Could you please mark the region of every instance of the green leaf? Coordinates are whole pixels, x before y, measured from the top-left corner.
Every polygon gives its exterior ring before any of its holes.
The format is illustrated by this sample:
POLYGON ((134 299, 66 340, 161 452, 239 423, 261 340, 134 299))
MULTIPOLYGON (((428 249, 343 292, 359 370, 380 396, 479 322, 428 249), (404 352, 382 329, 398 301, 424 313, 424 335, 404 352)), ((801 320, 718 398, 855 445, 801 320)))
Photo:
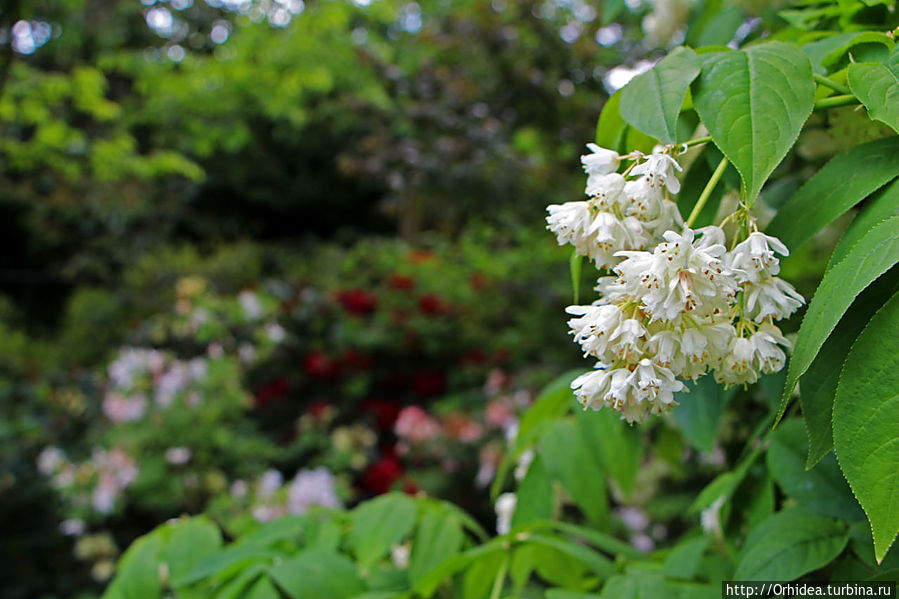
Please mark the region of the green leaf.
POLYGON ((493 585, 498 572, 501 567, 506 556, 504 552, 500 551, 496 551, 485 555, 475 561, 471 567, 466 571, 463 580, 463 591, 462 595, 463 599, 481 599, 488 596, 493 585))
POLYGON ((179 521, 173 524, 170 538, 165 551, 165 559, 171 579, 176 580, 186 575, 203 559, 218 552, 222 545, 222 538, 219 528, 205 517, 201 516, 184 521, 179 521))
POLYGON ((709 53, 701 56, 703 67, 699 78, 694 85, 694 103, 698 113, 719 148, 737 168, 743 180, 745 201, 750 204, 754 201, 764 182, 794 144, 813 107, 815 87, 809 58, 797 46, 771 41, 738 51, 709 53))
POLYGON ((826 273, 819 286, 803 319, 790 363, 787 380, 777 416, 782 416, 799 378, 808 368, 837 323, 858 294, 899 260, 899 217, 892 217, 872 228, 866 236, 852 248, 845 258, 826 273))
POLYGON ((630 496, 643 457, 642 446, 642 434, 640 428, 630 425, 619 417, 617 413, 610 410, 595 411, 589 410, 577 414, 576 418, 581 433, 593 454, 601 459, 603 467, 625 496, 630 496))
POLYGON ((839 463, 853 491, 867 514, 873 533, 876 560, 881 561, 899 531, 899 407, 899 294, 895 294, 875 315, 853 345, 844 365, 834 405, 834 443, 839 463))
POLYGON ((270 576, 287 595, 293 599, 345 599, 363 591, 363 586, 357 574, 353 563, 339 554, 327 551, 309 550, 285 560, 269 569, 270 576))
POLYGON ((657 574, 641 572, 628 575, 616 575, 609 579, 602 589, 601 599, 653 599, 672 596, 670 590, 664 579, 657 574))
POLYGON ((809 450, 806 468, 810 468, 833 449, 833 435, 832 412, 840 374, 846 355, 858 335, 878 308, 899 289, 899 269, 894 267, 871 284, 855 299, 825 343, 806 372, 800 379, 802 413, 805 418, 809 441, 809 450))
POLYGON ((622 90, 620 109, 623 118, 634 127, 666 144, 673 144, 677 142, 677 118, 686 97, 690 84, 699 74, 702 65, 692 49, 681 47, 673 50, 650 70, 632 79, 622 90))
POLYGON ((736 392, 735 386, 725 390, 722 385, 717 384, 712 376, 705 376, 696 381, 686 383, 686 390, 677 394, 675 399, 680 403, 673 411, 672 415, 687 440, 692 446, 701 451, 711 451, 715 448, 721 417, 725 407, 736 392))
POLYGON ((620 113, 621 90, 617 90, 606 102, 600 114, 597 124, 595 138, 596 142, 599 146, 627 154, 628 150, 625 146, 627 124, 620 113))
POLYGON ((400 493, 391 493, 360 504, 352 513, 352 529, 349 536, 350 543, 355 552, 361 570, 367 570, 386 554, 392 546, 404 538, 412 529, 416 516, 416 506, 414 500, 400 493))
POLYGON ((516 507, 512 517, 511 526, 515 527, 533 522, 552 518, 554 510, 554 496, 552 482, 539 453, 533 460, 528 469, 527 473, 518 488, 516 507))
POLYGON ((614 569, 611 561, 601 554, 585 546, 560 537, 540 534, 533 534, 528 537, 528 542, 557 550, 565 554, 569 557, 579 561, 603 578, 607 578, 613 575, 614 569))
POLYGON ((107 590, 103 597, 114 597, 124 599, 152 599, 161 597, 162 587, 160 576, 161 555, 164 545, 161 532, 162 528, 138 539, 127 549, 118 565, 118 572, 113 582, 107 590))
POLYGON ((603 527, 608 521, 608 507, 604 474, 602 463, 599 457, 586 443, 576 422, 571 419, 557 420, 543 436, 539 443, 539 453, 551 477, 559 481, 562 486, 593 523, 603 527))
POLYGON ((241 596, 244 599, 280 599, 281 596, 277 589, 268 578, 262 577, 250 587, 246 594, 241 596))
POLYGON ((173 580, 173 585, 177 587, 194 583, 213 576, 227 569, 239 564, 245 567, 253 563, 268 562, 283 555, 279 552, 253 545, 245 546, 241 545, 229 547, 221 551, 211 555, 199 561, 186 575, 181 578, 173 580))
POLYGON ((669 577, 689 580, 693 578, 702 557, 712 537, 704 535, 683 541, 673 548, 666 558, 662 568, 662 573, 669 577))
POLYGON ((848 81, 850 89, 864 104, 871 118, 883 122, 899 133, 899 52, 895 48, 884 63, 877 63, 867 62, 850 64, 848 71, 848 81))
POLYGON ((899 180, 895 180, 881 189, 871 198, 866 201, 864 207, 852 221, 840 240, 829 261, 828 269, 842 260, 852 247, 876 224, 893 216, 899 216, 899 180))
POLYGON ((771 441, 767 453, 767 463, 772 476, 787 495, 810 512, 820 515, 848 519, 862 519, 864 515, 845 481, 833 455, 829 454, 811 470, 805 470, 804 466, 808 446, 805 428, 800 419, 792 419, 782 423, 771 437, 771 441))
POLYGON ((889 137, 858 145, 839 154, 830 161, 807 182, 799 190, 779 211, 767 228, 767 233, 779 238, 791 249, 795 249, 810 239, 825 226, 863 199, 899 175, 899 137, 889 137))
POLYGON ((458 552, 463 540, 463 534, 460 522, 453 514, 445 510, 430 509, 424 514, 417 528, 412 546, 408 573, 410 581, 414 584, 435 567, 458 552))
POLYGON ((287 539, 299 539, 302 535, 307 522, 305 517, 293 515, 288 515, 273 521, 265 523, 260 526, 251 533, 240 538, 238 542, 242 545, 270 546, 280 541, 287 539))
POLYGON ((595 594, 561 589, 548 589, 545 594, 545 599, 599 599, 600 596, 595 594))
POLYGON ((761 523, 750 532, 738 559, 734 580, 756 581, 761 580, 775 580, 790 581, 828 564, 842 551, 848 541, 848 535, 844 527, 833 519, 805 514, 796 508, 776 513, 761 523))

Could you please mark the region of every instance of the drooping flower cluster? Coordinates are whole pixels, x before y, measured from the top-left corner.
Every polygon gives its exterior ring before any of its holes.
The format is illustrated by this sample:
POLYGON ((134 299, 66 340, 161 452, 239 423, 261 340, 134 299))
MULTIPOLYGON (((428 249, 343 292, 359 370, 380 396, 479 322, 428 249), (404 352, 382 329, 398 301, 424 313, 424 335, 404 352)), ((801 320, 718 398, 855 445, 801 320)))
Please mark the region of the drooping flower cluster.
MULTIPOLYGON (((563 241, 574 244, 577 252, 593 257, 598 267, 611 265, 614 275, 600 277, 596 288, 601 297, 589 306, 568 306, 570 332, 585 354, 597 360, 595 369, 576 378, 571 385, 581 405, 595 409, 611 407, 631 423, 668 410, 676 404, 675 393, 684 390, 683 380, 696 379, 712 371, 717 381, 728 385, 754 383, 762 373, 776 372, 783 367, 790 344, 773 321, 790 315, 805 302, 789 283, 777 277, 780 262, 774 254, 788 255, 788 249, 775 238, 753 231, 729 252, 725 245, 725 233, 720 227, 710 226, 695 230, 680 226, 680 216, 668 218, 641 242, 646 249, 627 247, 631 240, 622 237, 608 247, 599 245, 595 224, 573 226, 562 221, 560 206, 550 206, 549 228, 563 241)), ((641 214, 639 198, 648 199, 647 213, 653 214, 675 205, 660 194, 663 187, 673 194, 679 190, 674 159, 666 154, 654 154, 630 169, 642 179, 628 182, 621 188, 631 207, 620 222, 641 214), (629 185, 646 191, 642 196, 626 192, 629 185)), ((581 158, 588 173, 588 195, 602 188, 599 181, 622 176, 602 171, 616 168, 620 157, 613 152, 592 145, 593 154, 581 158)), ((594 223, 610 218, 605 211, 605 196, 597 192, 584 208, 594 223)))
POLYGON ((610 267, 617 263, 616 253, 623 250, 640 250, 650 247, 664 232, 681 225, 682 220, 675 204, 668 199, 668 193, 678 193, 681 185, 674 173, 681 168, 670 155, 656 152, 645 158, 639 154, 624 157, 594 144, 587 144, 593 153, 581 157, 588 179, 586 187, 587 200, 548 206, 548 227, 557 237, 559 245, 572 244, 578 254, 590 258, 598 268, 610 267), (629 172, 630 179, 616 172, 622 159, 629 158, 646 159, 633 165, 629 172))

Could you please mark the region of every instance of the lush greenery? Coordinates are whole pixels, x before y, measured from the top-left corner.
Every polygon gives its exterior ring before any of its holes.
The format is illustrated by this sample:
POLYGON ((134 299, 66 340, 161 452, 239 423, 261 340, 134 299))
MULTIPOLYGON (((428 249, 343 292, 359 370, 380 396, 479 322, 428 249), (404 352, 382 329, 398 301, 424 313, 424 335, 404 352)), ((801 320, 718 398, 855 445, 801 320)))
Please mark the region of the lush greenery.
MULTIPOLYGON (((339 2, 109 2, 12 2, 0 15, 7 41, 0 71, 0 208, 5 236, 0 436, 3 541, 0 585, 10 597, 71 596, 140 599, 156 597, 537 598, 719 597, 721 580, 896 580, 899 576, 897 484, 899 291, 899 57, 895 1, 881 0, 785 3, 658 0, 651 2, 339 2), (793 355, 764 363, 759 381, 707 375, 692 381, 644 423, 629 424, 612 407, 582 412, 584 364, 564 331, 564 307, 592 302, 595 277, 615 265, 560 248, 543 229, 546 205, 578 200, 583 179, 575 162, 587 140, 646 169, 660 155, 684 169, 664 191, 693 229, 720 224, 731 252, 759 228, 790 248, 779 271, 807 299, 807 306, 781 323, 793 355)), ((774 324, 763 315, 744 323, 751 334, 774 324)), ((743 281, 735 310, 752 310, 743 281)))

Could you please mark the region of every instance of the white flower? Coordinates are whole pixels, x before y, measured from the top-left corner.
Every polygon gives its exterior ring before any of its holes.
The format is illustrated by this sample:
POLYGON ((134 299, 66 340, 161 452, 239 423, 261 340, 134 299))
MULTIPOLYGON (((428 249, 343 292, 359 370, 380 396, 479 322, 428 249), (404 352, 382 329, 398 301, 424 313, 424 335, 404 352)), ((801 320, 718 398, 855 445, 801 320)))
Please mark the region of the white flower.
POLYGON ((166 450, 164 456, 167 463, 171 465, 178 466, 186 464, 190 461, 192 454, 191 450, 186 447, 171 447, 166 450))
POLYGON ((59 525, 59 529, 62 534, 68 536, 75 536, 77 537, 83 535, 86 529, 86 525, 83 520, 75 518, 63 520, 59 525))
POLYGON ((551 205, 546 208, 550 215, 546 218, 549 229, 557 236, 558 244, 563 246, 567 243, 580 247, 584 245, 588 230, 592 223, 592 216, 587 202, 581 201, 577 202, 567 202, 561 205, 551 205))
POLYGON ((755 283, 744 283, 743 288, 745 299, 745 310, 744 315, 759 323, 767 318, 772 317, 779 319, 787 318, 805 303, 803 296, 796 291, 790 283, 778 277, 770 277, 767 281, 755 283))
POLYGON ((738 337, 733 339, 729 352, 715 370, 715 380, 726 385, 742 385, 754 383, 758 380, 759 373, 755 363, 755 348, 748 338, 738 337))
POLYGON ((784 256, 788 256, 789 252, 786 246, 777 238, 758 232, 753 232, 742 242, 736 246, 729 256, 729 266, 738 276, 738 282, 750 281, 757 284, 761 277, 766 274, 773 276, 779 273, 779 261, 775 255, 775 251, 784 256))
POLYGON ((265 471, 257 484, 256 495, 262 499, 266 499, 272 496, 281 486, 283 482, 283 477, 280 472, 274 469, 269 469, 265 471))
POLYGON ((411 553, 409 544, 398 544, 391 547, 391 560, 395 567, 401 570, 407 569, 409 565, 410 553, 411 553))
POLYGON ((263 307, 261 302, 256 294, 248 290, 244 290, 237 296, 247 320, 252 321, 258 320, 263 315, 263 307))
POLYGON ((603 175, 591 176, 588 180, 588 184, 586 190, 586 194, 592 197, 592 202, 593 206, 602 211, 612 212, 616 208, 621 209, 625 208, 626 200, 624 191, 626 186, 625 178, 620 174, 614 172, 609 174, 603 175))
POLYGON ((508 534, 511 529, 511 522, 517 503, 517 497, 515 493, 503 493, 497 499, 495 505, 495 510, 497 517, 497 534, 502 535, 508 534))
POLYGON ((687 362, 681 375, 687 378, 695 378, 704 374, 708 366, 714 365, 726 355, 736 334, 734 327, 728 322, 720 323, 685 329, 681 338, 681 346, 687 362))
POLYGON ((286 337, 286 332, 284 328, 277 323, 273 322, 265 324, 265 329, 266 333, 271 341, 275 343, 281 343, 286 337))
POLYGON ((673 393, 683 390, 683 383, 677 380, 671 371, 647 359, 641 359, 632 371, 628 368, 600 369, 588 372, 575 379, 571 385, 579 402, 586 407, 598 410, 605 406, 622 412, 622 417, 630 422, 645 420, 651 414, 662 413, 674 405, 673 393))
POLYGON ((336 493, 336 485, 335 478, 329 469, 325 467, 319 467, 311 470, 304 469, 299 471, 291 483, 288 491, 287 508, 288 512, 297 515, 305 514, 311 506, 316 505, 335 508, 341 507, 341 502, 336 493))
POLYGON ((646 161, 636 166, 630 173, 635 176, 645 174, 645 179, 650 186, 660 189, 664 186, 672 193, 678 193, 681 187, 680 182, 677 178, 675 171, 683 170, 673 157, 667 154, 658 153, 654 153, 646 157, 646 161))
POLYGON ((625 258, 615 269, 620 281, 620 285, 627 294, 641 301, 652 320, 675 320, 680 314, 691 313, 699 315, 715 314, 725 311, 733 301, 736 286, 720 259, 726 250, 721 244, 694 243, 694 231, 685 228, 682 235, 670 230, 663 235, 667 242, 659 244, 652 253, 639 251, 623 251, 616 254, 625 258))
POLYGON ((707 534, 721 534, 720 512, 725 502, 725 496, 721 495, 707 508, 702 511, 700 516, 701 524, 703 531, 707 534))
POLYGON ((791 349, 792 345, 782 334, 779 328, 772 323, 765 321, 750 338, 759 368, 763 373, 772 373, 780 371, 786 363, 786 356, 784 352, 778 345, 791 349))
POLYGON ((62 466, 66 463, 66 458, 64 452, 56 446, 47 446, 38 454, 37 465, 38 471, 43 475, 48 476, 56 472, 62 466))
POLYGON ((659 187, 654 187, 645 177, 640 179, 628 181, 625 186, 624 193, 627 199, 627 214, 635 217, 644 222, 650 221, 658 217, 660 213, 663 196, 659 187))
POLYGON ((615 305, 593 305, 589 306, 570 306, 565 309, 570 314, 582 316, 569 320, 568 324, 575 339, 581 346, 585 354, 592 355, 602 360, 606 354, 609 343, 624 319, 619 307, 615 305))
POLYGON ((594 143, 588 143, 587 147, 592 153, 581 156, 581 161, 585 172, 590 176, 600 176, 610 174, 617 170, 620 162, 620 157, 617 152, 609 149, 603 148, 594 143))
POLYGON ((533 449, 526 449, 520 456, 514 471, 514 477, 516 481, 522 481, 525 477, 535 456, 535 453, 533 449))

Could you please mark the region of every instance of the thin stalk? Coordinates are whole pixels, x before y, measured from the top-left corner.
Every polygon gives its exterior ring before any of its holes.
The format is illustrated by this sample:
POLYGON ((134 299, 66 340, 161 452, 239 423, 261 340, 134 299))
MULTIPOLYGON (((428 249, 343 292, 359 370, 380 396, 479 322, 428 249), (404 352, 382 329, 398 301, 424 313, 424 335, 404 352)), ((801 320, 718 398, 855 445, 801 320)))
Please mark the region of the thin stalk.
POLYGON ((510 560, 509 553, 506 553, 501 564, 493 585, 490 596, 490 599, 499 599, 508 569, 510 560))
POLYGON ((685 147, 690 147, 701 144, 711 142, 713 137, 707 136, 705 137, 697 138, 681 144, 685 147))
POLYGON ((715 187, 723 175, 728 165, 728 160, 725 156, 719 163, 698 199, 685 224, 687 227, 691 227, 697 218, 710 196, 715 187))
POLYGON ((818 110, 859 104, 861 102, 854 95, 850 94, 834 96, 818 100, 814 105, 814 110, 818 110))
POLYGON ((821 75, 817 74, 813 74, 813 77, 816 82, 837 92, 841 94, 852 94, 849 88, 833 81, 821 75))

